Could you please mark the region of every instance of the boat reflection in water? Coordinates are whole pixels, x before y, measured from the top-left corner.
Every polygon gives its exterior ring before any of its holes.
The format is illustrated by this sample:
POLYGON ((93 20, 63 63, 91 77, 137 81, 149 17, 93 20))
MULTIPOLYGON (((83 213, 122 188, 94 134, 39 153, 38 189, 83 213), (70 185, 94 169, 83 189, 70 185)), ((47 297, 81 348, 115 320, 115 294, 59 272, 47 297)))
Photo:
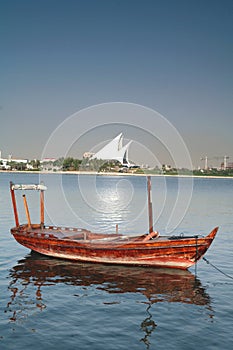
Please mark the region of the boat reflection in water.
POLYGON ((46 307, 43 297, 43 287, 51 286, 59 284, 63 284, 84 287, 94 286, 98 290, 113 294, 120 293, 140 293, 146 297, 145 303, 147 314, 146 319, 141 322, 141 329, 145 335, 142 340, 148 348, 150 334, 156 329, 156 324, 153 320, 150 311, 152 305, 159 302, 184 303, 205 306, 208 311, 209 317, 213 317, 210 302, 210 298, 199 280, 190 272, 186 270, 134 267, 85 263, 84 264, 51 258, 35 253, 31 252, 15 266, 10 270, 10 279, 9 290, 13 293, 5 311, 11 313, 10 321, 14 322, 21 318, 23 314, 27 318, 31 312, 33 307, 42 310, 46 307), (28 295, 30 292, 30 309, 28 309, 28 295), (31 295, 31 290, 36 295, 31 295))

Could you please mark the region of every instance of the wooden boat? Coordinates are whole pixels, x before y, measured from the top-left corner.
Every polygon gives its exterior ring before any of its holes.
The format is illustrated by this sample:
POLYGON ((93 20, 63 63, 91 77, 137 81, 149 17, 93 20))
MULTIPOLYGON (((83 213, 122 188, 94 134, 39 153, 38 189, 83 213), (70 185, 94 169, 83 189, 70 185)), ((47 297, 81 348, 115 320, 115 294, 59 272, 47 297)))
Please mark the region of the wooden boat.
POLYGON ((103 233, 97 233, 81 228, 46 226, 44 223, 44 192, 46 188, 43 184, 33 185, 17 185, 10 182, 10 188, 15 220, 15 227, 10 230, 16 240, 24 246, 32 250, 48 256, 65 259, 97 263, 132 265, 137 265, 186 269, 196 263, 205 253, 215 238, 218 228, 213 229, 212 232, 204 237, 196 235, 192 236, 160 236, 158 232, 153 230, 152 206, 151 197, 151 179, 149 175, 147 178, 148 200, 149 224, 149 230, 148 234, 144 234, 132 236, 123 235, 118 233, 118 228, 116 225, 116 232, 107 234, 103 233), (28 223, 20 225, 19 221, 15 194, 15 190, 38 190, 40 193, 40 223, 32 225, 25 193, 23 197, 25 210, 28 223))

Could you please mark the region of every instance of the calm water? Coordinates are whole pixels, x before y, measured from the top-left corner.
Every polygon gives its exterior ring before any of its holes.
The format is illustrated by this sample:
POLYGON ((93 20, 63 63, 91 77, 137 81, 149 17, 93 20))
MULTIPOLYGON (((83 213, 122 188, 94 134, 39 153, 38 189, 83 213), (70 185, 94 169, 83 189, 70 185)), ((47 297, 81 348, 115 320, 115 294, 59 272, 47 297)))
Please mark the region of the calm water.
MULTIPOLYGON (((146 189, 146 179, 142 177, 52 175, 16 174, 0 173, 0 349, 6 350, 35 349, 91 349, 95 350, 142 349, 232 349, 233 343, 232 333, 233 329, 233 280, 227 277, 202 260, 198 264, 197 269, 193 268, 186 272, 174 270, 81 264, 43 257, 32 253, 17 243, 8 231, 14 224, 9 192, 9 180, 19 183, 36 183, 43 180, 48 187, 46 194, 46 223, 81 226, 97 231, 114 231, 117 223, 120 232, 128 234, 147 232, 146 189)), ((190 191, 191 181, 187 179, 152 177, 155 228, 163 234, 170 230, 166 225, 177 200, 179 205, 171 219, 174 233, 205 234, 216 226, 220 226, 220 230, 206 257, 209 261, 227 274, 233 275, 233 179, 194 179, 193 192, 187 212, 183 216, 190 191)), ((38 193, 27 194, 32 220, 39 221, 38 193)), ((20 216, 23 222, 25 218, 22 206, 21 193, 17 193, 20 216)))

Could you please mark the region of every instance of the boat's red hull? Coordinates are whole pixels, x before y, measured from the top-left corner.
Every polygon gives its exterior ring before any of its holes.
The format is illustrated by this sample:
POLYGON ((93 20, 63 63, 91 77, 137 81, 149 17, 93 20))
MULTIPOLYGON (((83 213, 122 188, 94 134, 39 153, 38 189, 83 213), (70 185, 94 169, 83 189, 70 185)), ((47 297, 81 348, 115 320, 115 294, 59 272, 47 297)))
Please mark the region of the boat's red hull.
POLYGON ((32 250, 49 256, 66 259, 81 261, 100 263, 132 265, 142 265, 158 267, 168 267, 173 268, 186 269, 191 266, 203 256, 209 247, 216 235, 218 228, 215 228, 207 237, 186 237, 188 238, 159 237, 154 240, 145 241, 142 236, 121 239, 121 235, 104 235, 92 234, 93 238, 100 236, 100 239, 77 239, 77 236, 82 234, 78 229, 72 229, 48 227, 41 229, 39 225, 34 225, 29 229, 27 225, 21 225, 10 230, 17 241, 24 246, 32 250), (77 232, 76 239, 74 235, 69 237, 71 231, 73 233, 77 232), (113 239, 108 241, 108 237, 113 239))

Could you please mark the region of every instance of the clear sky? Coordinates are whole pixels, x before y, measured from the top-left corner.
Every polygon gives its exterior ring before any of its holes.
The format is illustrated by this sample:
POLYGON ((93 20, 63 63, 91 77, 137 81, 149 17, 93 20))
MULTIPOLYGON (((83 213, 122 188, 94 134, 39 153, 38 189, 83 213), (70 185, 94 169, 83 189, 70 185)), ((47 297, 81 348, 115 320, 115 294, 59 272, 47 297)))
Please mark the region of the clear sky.
MULTIPOLYGON (((194 166, 200 165, 200 157, 207 155, 211 157, 228 155, 233 162, 233 0, 74 0, 0 0, 0 147, 5 158, 10 152, 14 157, 39 158, 47 140, 55 128, 68 117, 79 110, 97 104, 115 101, 136 103, 156 110, 171 122, 183 138, 190 152, 194 166)), ((117 133, 113 132, 107 138, 115 137, 117 133)))

